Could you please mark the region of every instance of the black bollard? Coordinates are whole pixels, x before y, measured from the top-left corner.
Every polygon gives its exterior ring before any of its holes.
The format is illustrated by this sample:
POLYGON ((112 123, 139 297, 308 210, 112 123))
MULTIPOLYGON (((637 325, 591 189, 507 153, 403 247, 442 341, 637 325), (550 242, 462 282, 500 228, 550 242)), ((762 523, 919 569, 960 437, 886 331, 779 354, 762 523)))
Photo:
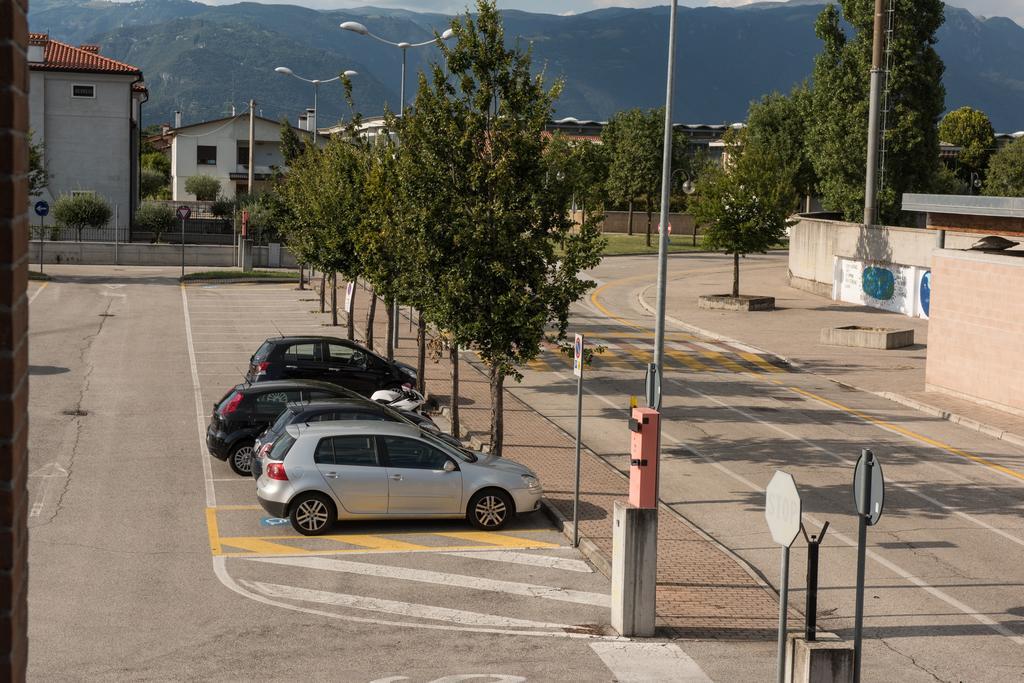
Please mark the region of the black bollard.
POLYGON ((806 578, 807 594, 805 616, 805 637, 808 642, 814 642, 816 638, 816 623, 817 601, 819 554, 819 548, 829 525, 827 520, 818 535, 813 535, 808 538, 805 530, 801 527, 807 540, 808 548, 807 576, 806 578))

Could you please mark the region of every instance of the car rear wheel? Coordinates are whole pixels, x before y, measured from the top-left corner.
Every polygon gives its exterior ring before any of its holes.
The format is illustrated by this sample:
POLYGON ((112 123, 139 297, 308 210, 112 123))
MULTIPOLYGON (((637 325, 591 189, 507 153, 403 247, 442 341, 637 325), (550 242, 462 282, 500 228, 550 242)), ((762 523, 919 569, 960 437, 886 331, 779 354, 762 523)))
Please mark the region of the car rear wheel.
POLYGON ((300 496, 293 501, 290 507, 290 520, 294 529, 301 534, 309 536, 322 534, 330 530, 337 518, 334 505, 327 497, 316 493, 308 493, 300 496))
POLYGON ((232 470, 237 474, 241 476, 251 476, 251 470, 252 460, 254 456, 254 442, 245 442, 236 446, 228 458, 228 462, 232 470))
POLYGON ((502 528, 514 514, 514 505, 508 494, 498 489, 486 489, 475 494, 470 501, 467 513, 467 518, 471 525, 479 529, 490 530, 496 530, 502 528))

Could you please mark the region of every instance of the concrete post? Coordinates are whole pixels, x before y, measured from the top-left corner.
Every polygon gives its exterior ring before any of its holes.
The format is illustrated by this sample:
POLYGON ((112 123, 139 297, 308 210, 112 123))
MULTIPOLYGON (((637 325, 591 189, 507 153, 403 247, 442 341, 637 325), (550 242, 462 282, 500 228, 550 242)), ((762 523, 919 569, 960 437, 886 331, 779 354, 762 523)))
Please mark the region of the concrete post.
POLYGON ((786 681, 793 683, 853 683, 853 663, 854 653, 853 644, 834 637, 820 636, 818 640, 809 643, 802 635, 789 635, 786 666, 786 681))
POLYGON ((657 508, 638 508, 621 501, 616 501, 614 506, 613 527, 611 613, 611 625, 622 636, 651 637, 655 632, 656 608, 656 592, 657 508))
POLYGON ((242 251, 242 271, 251 271, 253 267, 252 256, 253 258, 253 244, 252 240, 243 238, 241 253, 242 251))

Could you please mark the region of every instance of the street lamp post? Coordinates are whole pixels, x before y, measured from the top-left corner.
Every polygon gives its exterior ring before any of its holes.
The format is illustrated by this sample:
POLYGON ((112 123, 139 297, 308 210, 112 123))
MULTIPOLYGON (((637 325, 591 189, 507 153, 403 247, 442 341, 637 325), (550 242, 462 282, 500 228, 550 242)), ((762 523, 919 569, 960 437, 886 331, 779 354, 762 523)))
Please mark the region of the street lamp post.
POLYGON ((325 83, 329 83, 338 80, 343 76, 347 78, 358 75, 357 71, 347 70, 335 77, 328 79, 308 79, 295 74, 289 67, 280 66, 275 68, 275 72, 285 75, 293 77, 305 82, 310 83, 314 86, 314 95, 313 122, 311 128, 314 138, 314 144, 316 141, 318 114, 318 89, 320 84, 325 83))
MULTIPOLYGON (((408 49, 428 46, 436 43, 436 39, 429 40, 417 43, 401 42, 395 42, 385 39, 370 32, 365 25, 354 21, 345 21, 338 26, 342 29, 350 31, 361 35, 370 37, 385 44, 401 49, 402 55, 402 61, 400 91, 400 107, 399 115, 404 117, 406 71, 406 54, 408 49)), ((392 305, 392 348, 397 348, 399 344, 399 308, 396 300, 392 305)), ((453 35, 453 30, 449 27, 440 36, 440 40, 449 40, 453 35)))

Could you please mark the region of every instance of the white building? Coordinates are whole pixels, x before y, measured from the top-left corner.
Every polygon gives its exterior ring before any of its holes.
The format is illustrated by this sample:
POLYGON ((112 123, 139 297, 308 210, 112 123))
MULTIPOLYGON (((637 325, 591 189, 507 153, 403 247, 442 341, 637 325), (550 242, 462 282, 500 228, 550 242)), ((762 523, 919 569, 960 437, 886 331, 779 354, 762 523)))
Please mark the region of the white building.
MULTIPOLYGON (((249 153, 249 113, 174 128, 167 132, 172 137, 171 151, 172 199, 178 201, 194 200, 195 196, 184 190, 188 177, 208 174, 221 182, 220 195, 230 198, 247 192, 249 153)), ((284 170, 286 166, 280 148, 280 123, 272 119, 254 116, 254 192, 259 192, 272 176, 274 168, 284 170)), ((295 132, 301 136, 309 136, 307 131, 295 127, 295 132)))
POLYGON ((137 67, 102 56, 97 45, 73 46, 53 39, 44 33, 30 33, 28 55, 30 74, 29 122, 35 144, 42 141, 44 162, 49 175, 49 186, 38 199, 45 199, 52 204, 60 195, 90 192, 102 196, 119 215, 121 227, 127 225, 138 204, 138 170, 139 128, 141 106, 148 98, 141 70, 137 67))

